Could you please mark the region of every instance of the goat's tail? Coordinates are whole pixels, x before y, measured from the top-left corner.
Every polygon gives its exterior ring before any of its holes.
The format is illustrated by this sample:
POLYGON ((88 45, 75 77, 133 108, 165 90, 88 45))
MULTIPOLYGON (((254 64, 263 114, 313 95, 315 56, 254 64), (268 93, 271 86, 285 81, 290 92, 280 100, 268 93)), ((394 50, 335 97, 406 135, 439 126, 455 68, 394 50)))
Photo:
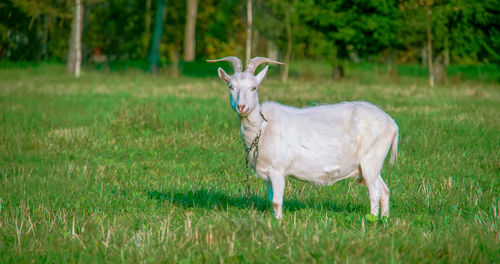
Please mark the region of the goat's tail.
POLYGON ((394 162, 395 164, 397 158, 398 140, 399 133, 397 129, 393 139, 391 147, 391 154, 390 161, 390 165, 394 165, 394 162))

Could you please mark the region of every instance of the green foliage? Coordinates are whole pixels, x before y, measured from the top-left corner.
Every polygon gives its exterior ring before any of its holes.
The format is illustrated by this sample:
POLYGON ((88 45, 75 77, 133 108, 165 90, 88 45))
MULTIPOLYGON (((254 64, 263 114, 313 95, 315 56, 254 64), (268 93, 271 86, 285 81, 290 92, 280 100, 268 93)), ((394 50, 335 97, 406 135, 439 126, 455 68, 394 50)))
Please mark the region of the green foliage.
POLYGON ((246 13, 240 1, 233 1, 227 0, 221 1, 210 0, 206 1, 199 1, 199 8, 197 20, 196 39, 197 43, 196 48, 197 56, 212 58, 222 57, 231 55, 243 57, 244 53, 243 45, 245 37, 245 23, 244 15, 246 13))
MULTIPOLYGON (((251 178, 251 197, 244 197, 245 156, 235 115, 228 105, 227 88, 216 78, 170 78, 133 71, 127 73, 84 71, 77 81, 60 65, 44 64, 7 68, 2 66, 0 73, 0 263, 39 262, 72 263, 76 262, 201 263, 228 262, 275 263, 279 262, 430 263, 495 263, 499 262, 500 188, 498 163, 499 121, 499 83, 479 83, 465 80, 442 87, 427 88, 424 78, 401 76, 397 82, 380 69, 386 65, 355 64, 350 70, 351 78, 335 83, 328 79, 307 81, 290 80, 286 85, 270 77, 259 91, 262 100, 271 99, 298 107, 349 100, 367 100, 378 105, 396 119, 400 128, 398 160, 394 167, 387 166, 382 174, 391 190, 391 216, 386 220, 367 215, 369 204, 366 188, 350 180, 319 188, 292 179, 287 182, 283 221, 273 219, 263 181, 251 178)), ((321 72, 321 67, 309 62, 293 66, 297 69, 311 65, 321 72)))
POLYGON ((21 60, 42 60, 53 59, 62 60, 66 56, 68 43, 68 38, 70 30, 71 6, 72 1, 64 0, 53 1, 45 0, 38 1, 32 0, 10 0, 4 1, 0 4, 0 58, 5 58, 16 61, 21 60))
MULTIPOLYGON (((451 63, 464 65, 500 62, 500 26, 498 16, 500 8, 496 0, 478 1, 442 0, 436 1, 384 0, 328 1, 322 0, 271 0, 267 1, 254 1, 254 52, 256 56, 268 55, 269 41, 277 45, 281 58, 286 53, 288 45, 287 24, 291 26, 292 60, 338 58, 342 60, 414 63, 421 59, 421 51, 426 41, 425 25, 426 21, 425 5, 429 4, 432 14, 430 18, 434 55, 449 57, 451 63)), ((156 0, 88 0, 84 2, 83 61, 90 64, 103 62, 110 63, 128 60, 146 60, 152 39, 155 17, 158 5, 156 0)), ((24 60, 65 60, 68 47, 74 3, 68 0, 47 1, 19 0, 6 0, 0 6, 0 57, 15 61, 24 60)), ((246 1, 209 1, 199 1, 196 32, 196 58, 212 58, 230 55, 243 56, 246 33, 246 1)), ((158 61, 160 68, 173 61, 175 55, 182 58, 186 9, 186 1, 169 1, 164 22, 159 25, 163 32, 160 40, 158 61)))
POLYGON ((144 23, 146 11, 144 1, 136 1, 122 0, 120 1, 103 1, 92 5, 88 5, 85 14, 87 16, 83 34, 83 41, 87 46, 87 56, 99 49, 99 52, 110 57, 116 57, 112 60, 135 59, 145 59, 149 46, 149 40, 146 48, 143 44, 142 40, 139 36, 145 32, 145 27, 144 23))
POLYGON ((333 51, 331 55, 346 59, 352 51, 362 57, 366 57, 380 52, 390 47, 397 47, 397 25, 399 21, 399 13, 394 1, 314 1, 310 0, 299 3, 296 9, 297 15, 312 29, 323 35, 325 39, 331 43, 329 49, 333 51))
MULTIPOLYGON (((497 1, 469 1, 447 0, 445 1, 430 1, 432 14, 431 18, 433 45, 436 54, 440 54, 449 49, 452 62, 464 64, 471 64, 479 62, 494 62, 498 63, 500 58, 498 52, 500 46, 498 40, 500 23, 497 17, 500 10, 497 1)), ((408 51, 415 53, 424 45, 425 33, 425 10, 423 2, 419 4, 415 1, 400 1, 400 8, 403 18, 402 28, 404 37, 401 40, 408 51)))

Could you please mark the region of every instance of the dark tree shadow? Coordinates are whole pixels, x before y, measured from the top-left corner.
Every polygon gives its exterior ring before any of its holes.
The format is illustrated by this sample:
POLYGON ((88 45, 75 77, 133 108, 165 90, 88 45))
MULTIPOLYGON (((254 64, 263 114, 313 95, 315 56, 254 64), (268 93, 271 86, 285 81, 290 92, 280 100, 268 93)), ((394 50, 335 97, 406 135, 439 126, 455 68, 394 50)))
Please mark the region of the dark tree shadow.
MULTIPOLYGON (((202 189, 197 190, 191 190, 183 192, 176 190, 161 191, 153 190, 147 192, 148 198, 162 202, 171 203, 186 208, 194 208, 213 209, 226 210, 231 207, 242 209, 255 208, 256 210, 263 211, 271 210, 271 203, 267 200, 267 196, 263 197, 252 195, 248 197, 242 196, 233 196, 217 191, 202 189)), ((295 211, 310 208, 312 209, 327 210, 335 212, 360 212, 365 209, 358 203, 349 202, 345 204, 338 204, 333 201, 300 201, 294 198, 288 199, 284 198, 284 210, 291 211, 295 211)))

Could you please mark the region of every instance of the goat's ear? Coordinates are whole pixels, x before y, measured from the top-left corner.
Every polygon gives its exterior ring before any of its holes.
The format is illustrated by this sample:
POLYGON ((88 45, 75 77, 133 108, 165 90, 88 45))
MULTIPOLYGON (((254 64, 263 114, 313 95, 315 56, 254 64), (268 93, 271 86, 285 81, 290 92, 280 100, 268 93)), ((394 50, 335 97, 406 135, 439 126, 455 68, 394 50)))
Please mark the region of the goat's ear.
POLYGON ((262 71, 258 73, 256 77, 257 81, 257 85, 261 85, 260 84, 263 80, 264 79, 266 74, 268 70, 268 67, 270 66, 266 66, 262 71))
POLYGON ((218 69, 218 74, 221 80, 223 80, 227 85, 228 81, 229 83, 230 77, 220 66, 218 69))

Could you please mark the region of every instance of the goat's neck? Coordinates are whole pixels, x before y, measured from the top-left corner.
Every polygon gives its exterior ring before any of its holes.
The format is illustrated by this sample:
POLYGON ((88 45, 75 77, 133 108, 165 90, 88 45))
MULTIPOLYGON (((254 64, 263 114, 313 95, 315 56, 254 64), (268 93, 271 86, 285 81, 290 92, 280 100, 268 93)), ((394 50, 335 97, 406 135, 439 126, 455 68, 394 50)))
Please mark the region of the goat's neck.
POLYGON ((249 148, 255 138, 261 130, 264 119, 261 114, 260 109, 260 105, 257 105, 247 116, 243 117, 240 116, 240 132, 246 146, 249 148))

